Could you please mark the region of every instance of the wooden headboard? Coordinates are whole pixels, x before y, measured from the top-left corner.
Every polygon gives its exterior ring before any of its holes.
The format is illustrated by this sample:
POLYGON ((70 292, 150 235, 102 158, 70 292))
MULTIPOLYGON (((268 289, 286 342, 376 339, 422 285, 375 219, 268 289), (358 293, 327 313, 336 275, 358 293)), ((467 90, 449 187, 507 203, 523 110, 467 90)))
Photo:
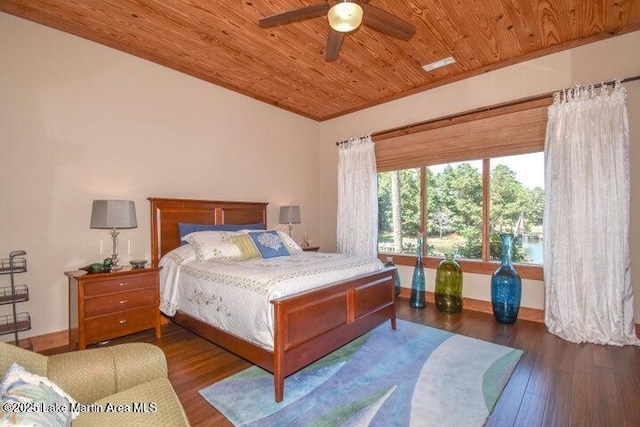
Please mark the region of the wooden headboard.
POLYGON ((242 224, 267 223, 267 202, 216 201, 160 198, 147 198, 150 202, 151 222, 151 239, 152 263, 154 267, 158 266, 161 257, 171 250, 180 246, 178 223, 212 224, 242 224))

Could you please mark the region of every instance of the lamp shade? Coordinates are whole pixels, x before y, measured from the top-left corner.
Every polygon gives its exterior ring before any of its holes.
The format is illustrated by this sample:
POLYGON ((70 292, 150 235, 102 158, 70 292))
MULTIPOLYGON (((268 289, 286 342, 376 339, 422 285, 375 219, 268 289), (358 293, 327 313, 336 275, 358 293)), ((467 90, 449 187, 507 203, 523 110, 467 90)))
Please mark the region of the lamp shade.
POLYGON ((300 224, 300 211, 299 206, 281 206, 280 211, 279 224, 300 224))
POLYGON ((363 18, 363 9, 359 4, 344 0, 346 1, 335 4, 329 11, 327 15, 330 27, 339 32, 351 32, 360 26, 363 18))
POLYGON ((137 221, 134 201, 120 200, 93 200, 90 228, 101 229, 128 229, 137 227, 137 221))

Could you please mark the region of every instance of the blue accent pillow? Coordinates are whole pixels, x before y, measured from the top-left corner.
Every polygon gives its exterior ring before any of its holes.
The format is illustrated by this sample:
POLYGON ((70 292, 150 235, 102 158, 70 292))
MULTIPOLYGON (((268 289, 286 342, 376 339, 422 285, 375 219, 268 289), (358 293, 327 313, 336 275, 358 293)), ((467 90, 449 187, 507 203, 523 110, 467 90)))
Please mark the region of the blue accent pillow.
POLYGON ((202 224, 182 223, 178 223, 180 240, 183 241, 184 236, 194 232, 205 231, 237 231, 245 229, 258 230, 262 230, 266 229, 266 223, 242 224, 202 224))
POLYGON ((269 230, 271 231, 257 232, 249 232, 249 234, 260 254, 261 258, 266 259, 283 256, 289 256, 290 254, 281 238, 276 230, 269 230))

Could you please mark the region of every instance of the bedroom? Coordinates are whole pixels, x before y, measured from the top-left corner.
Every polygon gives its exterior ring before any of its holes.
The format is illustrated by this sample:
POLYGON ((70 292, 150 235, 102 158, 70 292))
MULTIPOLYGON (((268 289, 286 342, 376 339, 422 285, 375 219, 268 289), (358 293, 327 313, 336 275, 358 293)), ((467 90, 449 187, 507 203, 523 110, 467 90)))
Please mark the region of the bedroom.
MULTIPOLYGON (((0 227, 2 254, 18 249, 26 249, 31 269, 25 279, 32 292, 27 308, 33 319, 32 330, 20 336, 55 334, 68 328, 67 281, 63 272, 104 258, 110 245, 107 233, 89 229, 90 201, 100 198, 127 198, 137 202, 139 228, 122 232, 122 259, 150 258, 150 238, 147 196, 269 201, 269 226, 276 226, 279 205, 299 204, 302 209, 303 223, 295 227, 294 233, 308 232, 316 245, 328 251, 335 247, 336 165, 335 140, 547 92, 572 85, 576 80, 585 83, 640 74, 640 60, 636 54, 640 32, 630 33, 514 65, 331 120, 319 123, 112 49, 6 14, 0 14, 0 43, 3 61, 1 114, 2 136, 1 177, 6 186, 3 191, 0 227)), ((640 152, 633 145, 632 155, 632 277, 640 277, 640 263, 634 262, 640 255, 640 200, 640 152)), ((637 82, 627 85, 632 142, 640 139, 640 89, 637 82)), ((543 303, 542 282, 525 280, 523 306, 540 309, 543 303)), ((476 289, 476 299, 488 298, 489 277, 479 275, 465 279, 466 290, 476 289)), ((408 283, 412 268, 402 267, 403 283, 408 283)), ((640 299, 636 298, 636 319, 640 317, 640 299)), ((634 281, 635 294, 640 294, 640 282, 634 281)), ((426 282, 433 283, 433 271, 426 282)))

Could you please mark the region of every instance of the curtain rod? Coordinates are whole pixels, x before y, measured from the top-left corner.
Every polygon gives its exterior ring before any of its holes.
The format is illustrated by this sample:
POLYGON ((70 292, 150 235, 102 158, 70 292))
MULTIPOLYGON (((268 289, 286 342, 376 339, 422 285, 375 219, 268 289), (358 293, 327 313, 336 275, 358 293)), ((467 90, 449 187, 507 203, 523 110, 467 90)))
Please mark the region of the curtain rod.
MULTIPOLYGON (((447 116, 446 118, 451 119, 482 111, 489 111, 511 105, 515 105, 526 102, 529 102, 553 96, 554 93, 558 90, 551 92, 527 98, 487 107, 483 107, 473 110, 447 116)), ((428 123, 441 120, 446 117, 440 117, 425 121, 402 126, 372 133, 371 134, 372 139, 383 135, 401 130, 411 129, 413 127, 424 125, 428 123)), ((625 78, 619 80, 623 83, 640 80, 640 74, 625 78)), ((612 80, 610 81, 593 84, 594 88, 598 88, 604 85, 613 85, 617 80, 612 80)), ((336 147, 348 142, 347 139, 342 141, 336 142, 336 147)))
MULTIPOLYGON (((612 85, 618 80, 612 80, 608 81, 599 83, 586 85, 587 87, 592 86, 595 88, 599 88, 603 86, 604 85, 612 85)), ((635 75, 637 76, 627 77, 629 78, 619 79, 620 83, 624 83, 633 81, 640 80, 640 75, 635 75)), ((575 86, 582 86, 578 81, 575 86)))
MULTIPOLYGON (((352 139, 358 139, 360 140, 366 137, 367 136, 362 136, 358 137, 350 138, 349 140, 345 140, 337 142, 336 141, 336 146, 339 146, 348 142, 352 139)), ((373 135, 374 134, 370 135, 373 136, 373 135)))

